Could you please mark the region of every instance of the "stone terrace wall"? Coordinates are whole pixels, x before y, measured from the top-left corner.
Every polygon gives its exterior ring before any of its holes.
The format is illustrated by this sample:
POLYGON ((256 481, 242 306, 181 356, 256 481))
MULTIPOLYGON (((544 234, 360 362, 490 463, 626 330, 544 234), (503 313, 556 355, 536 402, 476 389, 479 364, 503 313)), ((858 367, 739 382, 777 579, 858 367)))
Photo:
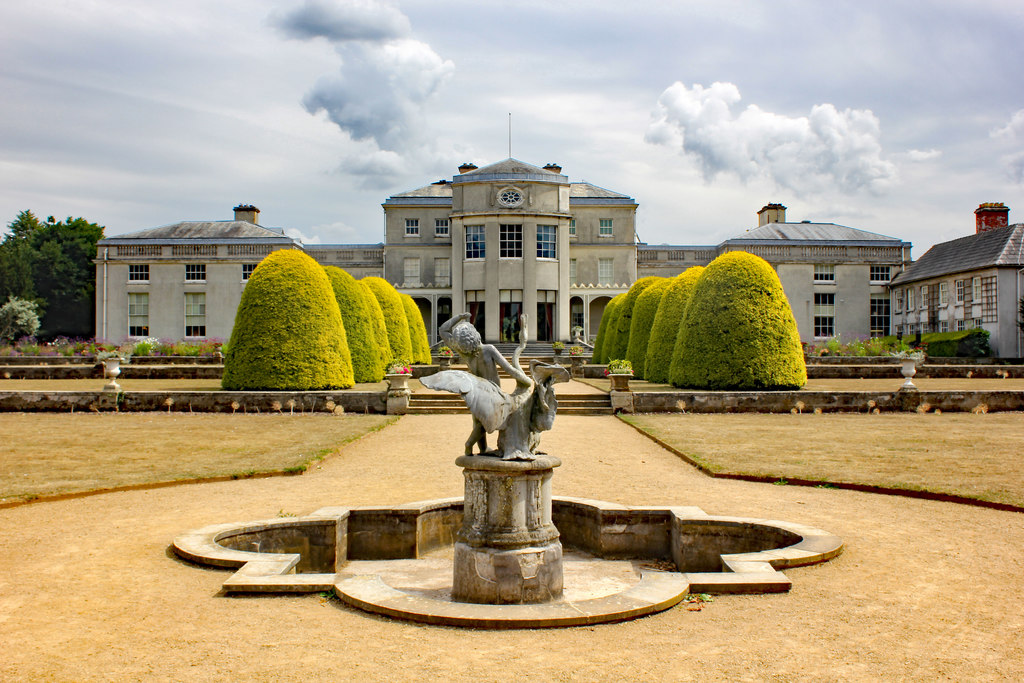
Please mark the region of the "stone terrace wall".
POLYGON ((131 391, 118 393, 97 391, 8 391, 0 392, 0 412, 25 412, 122 411, 221 412, 259 413, 294 412, 330 412, 332 406, 341 406, 346 412, 363 413, 386 413, 386 392, 374 392, 340 390, 307 392, 269 391, 218 391, 214 392, 164 391, 131 391))
POLYGON ((981 411, 987 412, 1024 410, 1024 391, 971 391, 961 392, 939 391, 846 392, 803 391, 753 392, 694 392, 682 391, 633 393, 634 413, 672 412, 719 413, 755 412, 760 413, 786 413, 795 409, 801 412, 812 412, 816 409, 826 412, 869 412, 877 408, 880 412, 926 411, 960 412, 981 411))

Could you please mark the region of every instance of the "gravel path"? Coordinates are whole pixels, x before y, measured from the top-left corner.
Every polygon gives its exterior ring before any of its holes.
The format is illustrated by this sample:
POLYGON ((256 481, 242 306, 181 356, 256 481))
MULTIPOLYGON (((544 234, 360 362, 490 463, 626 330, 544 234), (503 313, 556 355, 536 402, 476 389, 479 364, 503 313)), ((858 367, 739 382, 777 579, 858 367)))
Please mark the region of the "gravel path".
POLYGON ((325 505, 395 503, 461 495, 461 473, 453 463, 469 428, 468 416, 407 416, 391 427, 360 440, 302 477, 250 480, 127 492, 0 510, 0 680, 556 680, 986 680, 1024 680, 1024 574, 1020 569, 1024 515, 958 505, 850 492, 711 480, 614 418, 562 416, 543 438, 544 447, 564 460, 554 478, 554 493, 628 504, 700 505, 707 513, 780 519, 823 528, 844 538, 847 552, 827 564, 788 571, 794 590, 779 596, 720 596, 698 613, 681 607, 628 623, 556 630, 496 632, 420 626, 370 616, 319 597, 218 597, 226 572, 186 564, 169 555, 168 544, 180 532, 209 524, 306 513, 325 505))

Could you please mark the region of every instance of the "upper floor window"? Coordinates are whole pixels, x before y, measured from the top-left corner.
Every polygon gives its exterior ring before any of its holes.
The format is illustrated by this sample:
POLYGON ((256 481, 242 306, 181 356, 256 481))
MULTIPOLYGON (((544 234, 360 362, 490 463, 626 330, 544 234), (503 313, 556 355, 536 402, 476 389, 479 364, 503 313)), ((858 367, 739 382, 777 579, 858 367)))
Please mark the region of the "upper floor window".
POLYGON ((185 281, 206 281, 206 264, 185 264, 185 281))
POLYGON ((418 219, 405 219, 405 236, 417 236, 420 234, 419 229, 419 223, 418 219))
POLYGON ((939 283, 938 287, 939 297, 939 306, 945 306, 949 304, 948 282, 943 281, 939 283))
POLYGON ((813 278, 815 283, 834 283, 836 278, 834 265, 826 265, 816 264, 814 267, 814 274, 813 278))
POLYGON ((138 282, 149 282, 149 264, 129 264, 128 269, 128 280, 138 282))
POLYGON ((613 219, 609 218, 599 219, 599 237, 613 237, 613 219))
POLYGON ((521 224, 499 224, 499 258, 522 258, 523 254, 523 233, 521 224))
POLYGON ((870 283, 875 284, 887 284, 891 278, 891 267, 883 265, 870 265, 870 283))
POLYGON ((903 311, 904 303, 904 292, 902 288, 895 290, 895 310, 898 314, 903 311))
POLYGON ((573 285, 577 283, 577 258, 571 258, 569 265, 569 276, 570 284, 573 285))
POLYGON ((576 231, 576 219, 572 218, 569 222, 569 236, 576 236, 577 232, 576 231))
POLYGON ((251 276, 253 272, 258 264, 248 263, 242 265, 242 281, 247 281, 251 276))
POLYGON ((915 288, 911 286, 906 288, 906 307, 908 311, 915 309, 915 301, 914 296, 915 292, 915 288))
POLYGON ((614 263, 613 258, 598 258, 598 281, 600 285, 613 285, 614 271, 613 267, 614 263))
POLYGON ((403 259, 403 272, 404 282, 407 284, 419 284, 420 276, 420 260, 417 256, 403 259))
POLYGON ((450 285, 451 266, 449 257, 438 257, 434 259, 434 277, 436 286, 445 287, 450 285))
POLYGON ((484 258, 486 254, 485 245, 485 226, 481 225, 466 226, 465 230, 466 246, 466 258, 471 259, 484 258))
POLYGON ((550 225, 537 225, 537 258, 544 258, 553 259, 557 258, 556 243, 556 226, 550 225))
POLYGON ((440 218, 435 220, 435 236, 440 236, 445 237, 449 236, 449 218, 440 218))
POLYGON ((981 303, 982 297, 982 277, 974 277, 971 279, 972 291, 972 303, 981 303))
POLYGON ((965 280, 955 280, 955 301, 958 305, 964 303, 965 295, 965 280))

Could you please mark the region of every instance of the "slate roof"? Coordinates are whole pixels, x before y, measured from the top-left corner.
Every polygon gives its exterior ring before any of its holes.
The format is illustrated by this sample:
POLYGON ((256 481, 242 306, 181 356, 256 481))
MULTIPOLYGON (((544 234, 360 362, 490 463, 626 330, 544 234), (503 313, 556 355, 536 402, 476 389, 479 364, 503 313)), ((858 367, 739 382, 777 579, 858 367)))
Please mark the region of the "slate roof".
POLYGON ((898 285, 945 275, 993 267, 1024 267, 1024 224, 1016 224, 970 235, 935 245, 889 284, 898 285))
POLYGON ((193 240, 200 239, 209 241, 226 240, 251 240, 256 239, 265 240, 270 239, 292 243, 293 239, 285 236, 282 229, 270 229, 244 221, 186 221, 106 238, 101 243, 114 244, 121 240, 135 241, 140 240, 193 240))
POLYGON ((788 223, 770 223, 750 230, 729 240, 731 242, 754 240, 816 241, 821 242, 892 242, 902 244, 900 239, 832 223, 814 223, 806 222, 788 223))

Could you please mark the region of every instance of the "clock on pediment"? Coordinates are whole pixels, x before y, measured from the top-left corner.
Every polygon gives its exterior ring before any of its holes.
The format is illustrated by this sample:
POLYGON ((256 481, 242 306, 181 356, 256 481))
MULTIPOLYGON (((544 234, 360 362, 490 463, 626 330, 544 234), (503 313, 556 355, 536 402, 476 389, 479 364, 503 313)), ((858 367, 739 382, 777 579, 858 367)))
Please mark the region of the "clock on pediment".
POLYGON ((503 206, 509 208, 514 208, 522 205, 524 198, 524 192, 514 187, 505 187, 498 191, 497 196, 498 203, 503 206))

